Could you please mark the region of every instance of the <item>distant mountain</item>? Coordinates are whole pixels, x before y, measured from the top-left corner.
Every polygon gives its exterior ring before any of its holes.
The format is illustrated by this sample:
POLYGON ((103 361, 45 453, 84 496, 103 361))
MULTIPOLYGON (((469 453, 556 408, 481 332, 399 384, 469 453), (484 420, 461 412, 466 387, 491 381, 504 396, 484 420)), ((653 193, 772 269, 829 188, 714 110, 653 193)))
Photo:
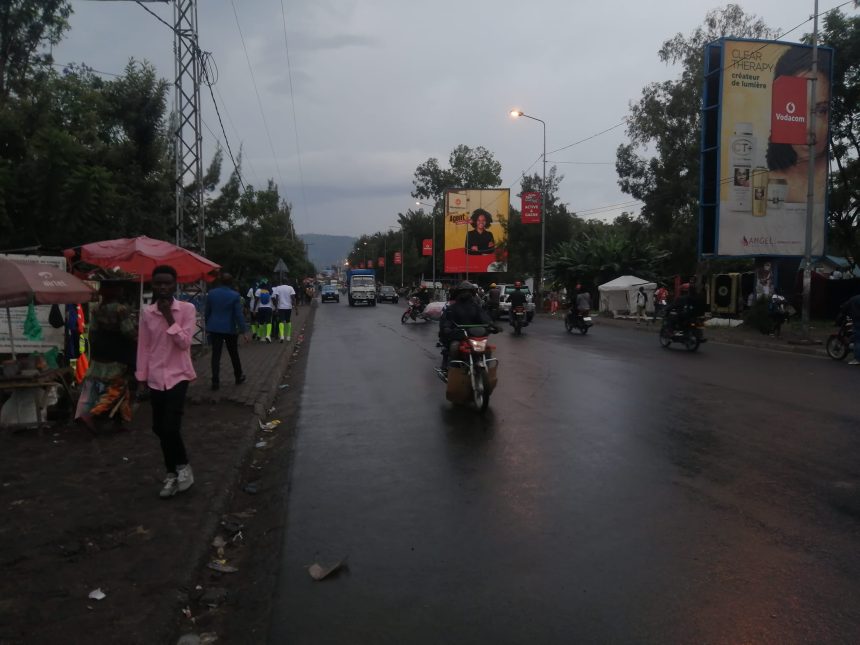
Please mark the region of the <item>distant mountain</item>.
POLYGON ((298 235, 307 245, 309 260, 314 264, 318 271, 336 265, 342 265, 357 239, 356 237, 316 234, 298 235))

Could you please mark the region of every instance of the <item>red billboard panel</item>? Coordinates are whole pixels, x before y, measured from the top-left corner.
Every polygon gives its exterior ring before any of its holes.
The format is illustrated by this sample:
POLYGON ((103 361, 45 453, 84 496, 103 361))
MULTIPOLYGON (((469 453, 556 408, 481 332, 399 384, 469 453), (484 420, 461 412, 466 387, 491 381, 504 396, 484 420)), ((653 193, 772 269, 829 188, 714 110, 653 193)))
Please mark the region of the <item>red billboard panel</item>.
POLYGON ((385 266, 385 258, 383 257, 379 257, 377 262, 377 266, 381 268, 385 266))
POLYGON ((808 128, 807 119, 807 92, 808 82, 806 78, 791 76, 781 76, 773 81, 770 142, 782 144, 802 145, 807 143, 807 132, 808 128))
POLYGON ((367 269, 374 268, 374 264, 372 260, 368 260, 367 263, 367 269))
POLYGON ((394 255, 394 265, 398 265, 402 264, 402 259, 401 252, 395 252, 394 255))
POLYGON ((429 238, 423 240, 422 245, 422 256, 431 256, 433 253, 433 240, 429 238))
POLYGON ((540 192, 523 192, 521 195, 522 202, 521 215, 521 221, 525 224, 536 224, 541 222, 541 209, 542 205, 540 192))

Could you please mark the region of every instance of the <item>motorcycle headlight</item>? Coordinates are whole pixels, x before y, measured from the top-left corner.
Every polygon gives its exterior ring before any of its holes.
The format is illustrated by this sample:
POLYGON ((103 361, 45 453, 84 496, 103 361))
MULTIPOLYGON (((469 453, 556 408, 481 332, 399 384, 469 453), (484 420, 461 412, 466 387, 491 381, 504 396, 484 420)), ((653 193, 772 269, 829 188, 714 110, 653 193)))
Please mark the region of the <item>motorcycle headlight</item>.
POLYGON ((487 339, 478 340, 474 339, 469 339, 469 342, 473 350, 477 352, 485 352, 487 344, 487 339))

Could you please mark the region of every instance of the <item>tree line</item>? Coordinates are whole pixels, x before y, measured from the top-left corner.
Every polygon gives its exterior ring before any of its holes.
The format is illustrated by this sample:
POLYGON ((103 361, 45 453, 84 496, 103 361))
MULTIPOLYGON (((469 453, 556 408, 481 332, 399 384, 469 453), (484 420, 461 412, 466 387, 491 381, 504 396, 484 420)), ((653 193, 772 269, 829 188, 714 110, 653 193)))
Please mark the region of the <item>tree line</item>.
MULTIPOLYGON (((84 64, 57 68, 49 52, 68 32, 72 9, 69 0, 10 0, 0 5, 0 250, 54 252, 93 241, 143 235, 170 241, 175 240, 175 165, 172 132, 176 117, 167 110, 170 85, 148 62, 131 59, 118 77, 105 78, 84 64)), ((278 258, 283 258, 295 276, 314 272, 292 223, 291 208, 272 180, 260 188, 240 182, 241 159, 220 188, 223 156, 219 148, 202 179, 205 197, 206 255, 243 280, 270 275, 278 258)), ((192 213, 186 226, 189 239, 197 239, 197 214, 192 213)))

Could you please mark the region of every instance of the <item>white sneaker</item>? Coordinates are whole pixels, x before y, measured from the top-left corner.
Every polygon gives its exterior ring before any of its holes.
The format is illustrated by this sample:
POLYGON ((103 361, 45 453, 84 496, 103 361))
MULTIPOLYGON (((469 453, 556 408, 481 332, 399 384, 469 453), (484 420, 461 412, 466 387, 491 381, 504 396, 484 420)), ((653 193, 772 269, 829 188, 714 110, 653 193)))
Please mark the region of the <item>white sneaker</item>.
POLYGON ((159 494, 161 498, 165 499, 174 496, 178 491, 178 479, 176 475, 168 474, 166 478, 162 489, 159 494))
POLYGON ((849 364, 847 365, 860 365, 860 361, 856 360, 858 359, 853 359, 847 363, 849 364))
POLYGON ((291 340, 291 336, 287 336, 286 339, 287 342, 290 342, 291 340))
POLYGON ((189 489, 194 483, 193 473, 189 464, 178 468, 178 474, 177 478, 178 482, 178 491, 183 492, 189 489))
POLYGON ((271 343, 272 341, 270 336, 268 336, 265 338, 265 342, 267 343, 271 343))

